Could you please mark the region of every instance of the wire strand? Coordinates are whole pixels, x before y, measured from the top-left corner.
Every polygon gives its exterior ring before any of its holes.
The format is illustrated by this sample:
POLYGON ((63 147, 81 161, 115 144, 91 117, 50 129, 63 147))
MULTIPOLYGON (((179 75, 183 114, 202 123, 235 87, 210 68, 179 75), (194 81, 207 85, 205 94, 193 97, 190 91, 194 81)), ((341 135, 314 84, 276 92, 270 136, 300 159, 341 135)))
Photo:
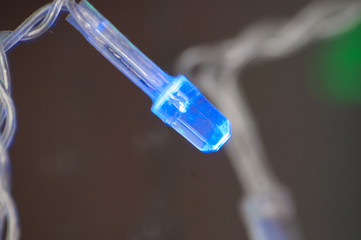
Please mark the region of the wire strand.
POLYGON ((240 74, 246 65, 254 61, 259 61, 287 56, 303 47, 307 44, 318 39, 328 38, 344 32, 359 23, 361 16, 361 1, 344 2, 325 1, 311 3, 293 18, 289 20, 281 20, 263 22, 253 25, 234 38, 213 45, 192 47, 183 52, 176 64, 177 71, 184 73, 192 79, 197 81, 203 89, 219 106, 232 123, 232 138, 226 147, 226 151, 236 174, 247 195, 240 201, 239 215, 244 218, 248 228, 250 239, 257 240, 266 240, 284 239, 291 240, 300 239, 301 235, 297 230, 297 221, 294 213, 295 209, 291 198, 283 186, 278 181, 269 165, 259 133, 243 92, 242 84, 240 84, 240 74), (281 235, 274 236, 275 232, 281 235), (264 225, 266 221, 270 225, 264 225))
POLYGON ((16 206, 10 194, 10 164, 7 151, 13 139, 16 128, 16 118, 15 107, 11 95, 11 87, 9 67, 6 52, 20 42, 34 39, 42 35, 48 31, 54 23, 61 11, 68 9, 64 6, 65 0, 56 0, 51 3, 47 4, 36 11, 19 26, 13 31, 4 31, 0 32, 0 181, 0 236, 5 236, 5 240, 18 240, 20 236, 20 230, 16 206), (5 224, 6 219, 6 234, 3 233, 5 224))

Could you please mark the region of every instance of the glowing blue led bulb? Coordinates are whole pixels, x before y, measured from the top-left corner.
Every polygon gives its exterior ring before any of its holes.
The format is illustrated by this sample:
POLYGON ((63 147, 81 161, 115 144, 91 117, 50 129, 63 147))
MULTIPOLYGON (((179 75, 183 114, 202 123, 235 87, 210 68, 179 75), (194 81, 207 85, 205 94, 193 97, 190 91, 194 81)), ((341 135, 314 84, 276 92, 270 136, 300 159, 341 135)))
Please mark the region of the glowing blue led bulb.
POLYGON ((203 152, 210 152, 217 151, 230 137, 230 121, 212 105, 188 79, 183 76, 173 77, 168 75, 157 66, 142 53, 121 33, 90 4, 84 0, 72 8, 67 19, 76 29, 80 31, 91 44, 150 97, 153 101, 152 112, 167 124, 172 127, 196 147, 203 152))

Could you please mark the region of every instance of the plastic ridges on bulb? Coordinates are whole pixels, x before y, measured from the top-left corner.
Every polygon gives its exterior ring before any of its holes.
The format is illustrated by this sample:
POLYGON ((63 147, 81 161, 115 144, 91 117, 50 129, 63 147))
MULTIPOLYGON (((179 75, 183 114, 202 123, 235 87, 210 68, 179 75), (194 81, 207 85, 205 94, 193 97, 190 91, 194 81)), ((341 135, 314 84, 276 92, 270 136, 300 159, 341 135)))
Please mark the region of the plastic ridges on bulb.
POLYGON ((213 152, 219 150, 231 136, 229 120, 213 106, 187 78, 183 76, 174 77, 170 76, 163 71, 142 53, 121 33, 107 20, 87 1, 83 0, 72 8, 67 19, 76 29, 82 33, 85 37, 96 49, 148 95, 153 101, 152 112, 183 136, 196 147, 203 152, 213 152))

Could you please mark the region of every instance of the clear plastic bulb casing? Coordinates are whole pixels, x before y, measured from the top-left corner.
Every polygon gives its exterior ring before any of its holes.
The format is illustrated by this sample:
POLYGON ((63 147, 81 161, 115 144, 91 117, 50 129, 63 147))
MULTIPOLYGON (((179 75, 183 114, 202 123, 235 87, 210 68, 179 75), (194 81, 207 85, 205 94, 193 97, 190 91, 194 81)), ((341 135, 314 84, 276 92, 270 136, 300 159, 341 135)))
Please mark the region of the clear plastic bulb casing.
POLYGON ((84 35, 88 42, 92 44, 96 49, 140 88, 153 100, 152 112, 167 124, 173 128, 196 147, 203 152, 213 152, 219 150, 230 137, 230 123, 228 119, 210 103, 192 83, 184 76, 171 77, 163 71, 142 53, 121 33, 90 4, 86 0, 82 0, 79 4, 75 4, 69 9, 70 15, 66 18, 74 27, 84 35))

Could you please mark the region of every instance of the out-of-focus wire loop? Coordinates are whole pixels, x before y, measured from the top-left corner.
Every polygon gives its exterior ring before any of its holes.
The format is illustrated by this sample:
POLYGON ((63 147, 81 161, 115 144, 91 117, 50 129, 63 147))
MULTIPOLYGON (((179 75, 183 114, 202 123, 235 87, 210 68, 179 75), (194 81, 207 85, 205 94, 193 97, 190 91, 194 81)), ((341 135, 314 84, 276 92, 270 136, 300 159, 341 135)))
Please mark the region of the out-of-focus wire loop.
POLYGON ((240 183, 243 187, 246 195, 240 204, 239 213, 247 224, 249 235, 252 240, 297 240, 301 238, 297 226, 297 221, 292 199, 287 190, 280 184, 269 166, 257 128, 243 93, 242 84, 239 84, 240 74, 246 65, 252 62, 287 56, 315 40, 332 37, 350 29, 360 22, 361 16, 361 1, 316 1, 307 6, 293 18, 289 20, 277 20, 258 23, 253 25, 234 38, 213 45, 192 47, 183 52, 176 63, 176 68, 178 72, 186 73, 189 78, 199 83, 208 96, 214 100, 232 123, 232 133, 233 137, 226 146, 226 150, 240 183))
MULTIPOLYGON (((265 21, 253 25, 241 33, 233 39, 226 40, 218 44, 192 47, 183 52, 176 63, 176 67, 177 71, 185 73, 191 78, 195 80, 199 80, 199 83, 210 96, 217 102, 223 101, 228 96, 239 96, 243 94, 238 91, 238 86, 239 74, 248 63, 258 60, 264 60, 270 58, 283 57, 294 52, 309 43, 318 39, 327 38, 340 34, 350 29, 360 22, 361 16, 361 1, 318 1, 310 4, 298 13, 295 17, 288 21, 284 20, 265 21)), ((233 132, 237 132, 240 120, 243 124, 243 128, 256 130, 254 127, 250 127, 254 121, 250 121, 252 115, 247 111, 242 110, 247 109, 242 99, 242 104, 237 104, 237 108, 233 108, 227 113, 231 116, 237 116, 238 121, 232 121, 233 125, 233 132)), ((228 105, 235 105, 235 102, 230 101, 228 105)), ((249 146, 258 146, 256 143, 249 146)))
POLYGON ((303 47, 308 43, 317 39, 328 38, 342 33, 355 26, 361 18, 361 1, 317 1, 310 4, 301 11, 292 19, 288 21, 286 20, 265 21, 254 25, 242 32, 236 38, 227 40, 217 45, 192 47, 184 52, 180 57, 177 64, 177 70, 190 73, 198 66, 211 63, 222 65, 236 69, 241 67, 254 60, 261 59, 285 56, 303 47))

